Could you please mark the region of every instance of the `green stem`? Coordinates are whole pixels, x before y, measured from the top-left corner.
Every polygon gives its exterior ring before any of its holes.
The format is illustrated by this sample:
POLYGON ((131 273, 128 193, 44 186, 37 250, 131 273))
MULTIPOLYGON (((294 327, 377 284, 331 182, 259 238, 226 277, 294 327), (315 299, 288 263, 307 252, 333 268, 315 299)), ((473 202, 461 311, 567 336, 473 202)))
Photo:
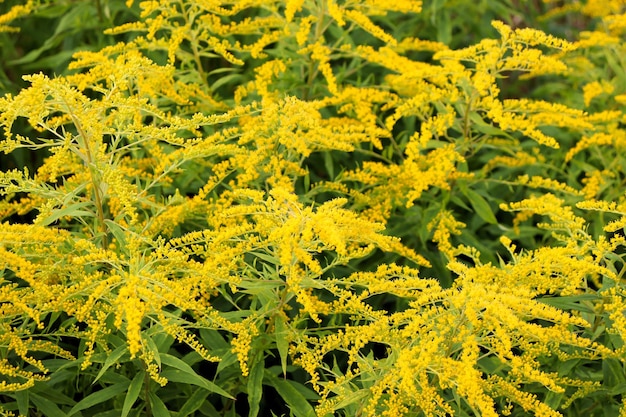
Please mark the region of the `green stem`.
MULTIPOLYGON (((203 82, 207 87, 210 91, 211 90, 208 79, 208 77, 204 71, 199 51, 197 42, 196 33, 190 30, 191 34, 190 44, 192 51, 193 56, 197 69, 198 73, 202 79, 203 82)), ((185 13, 183 13, 184 18, 188 27, 191 27, 193 24, 195 19, 195 15, 190 17, 185 13)))
POLYGON ((465 141, 467 141, 470 134, 470 121, 469 119, 472 108, 473 96, 470 96, 468 101, 467 106, 464 117, 463 128, 463 137, 465 141))
MULTIPOLYGON (((313 83, 318 71, 315 67, 315 62, 310 58, 308 66, 308 74, 305 91, 303 95, 303 99, 306 100, 308 99, 312 89, 313 83)), ((314 37, 316 42, 322 35, 323 31, 323 27, 325 12, 325 1, 320 2, 318 17, 315 27, 315 33, 314 37)))
POLYGON ((152 416, 152 412, 151 408, 149 395, 150 391, 150 387, 151 381, 150 376, 147 370, 146 364, 142 362, 144 369, 145 374, 144 375, 144 393, 145 409, 145 413, 146 417, 148 417, 152 416))
POLYGON ((100 23, 104 22, 104 16, 101 2, 100 0, 96 0, 96 6, 98 14, 98 18, 100 23))
POLYGON ((103 200, 100 190, 100 185, 99 176, 95 167, 91 150, 89 143, 88 137, 80 122, 70 110, 68 105, 68 112, 78 132, 79 136, 83 138, 83 146, 85 154, 85 163, 89 169, 91 182, 93 189, 94 197, 99 225, 94 229, 99 229, 103 233, 102 242, 102 247, 106 249, 108 246, 107 230, 105 220, 103 200))

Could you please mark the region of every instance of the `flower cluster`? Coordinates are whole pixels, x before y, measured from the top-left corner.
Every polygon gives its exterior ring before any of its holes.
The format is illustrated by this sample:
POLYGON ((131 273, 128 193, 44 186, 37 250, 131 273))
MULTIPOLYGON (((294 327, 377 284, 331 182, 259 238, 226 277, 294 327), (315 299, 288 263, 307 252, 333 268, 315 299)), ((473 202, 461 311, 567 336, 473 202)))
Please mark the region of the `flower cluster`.
MULTIPOLYGON (((581 1, 563 8, 548 3, 544 21, 572 13, 581 14, 588 30, 571 39, 493 19, 490 36, 455 49, 436 39, 421 39, 397 19, 437 19, 437 10, 419 1, 344 0, 142 1, 125 4, 138 18, 105 31, 117 44, 75 53, 66 76, 26 75, 28 87, 0 98, 1 151, 7 154, 32 153, 42 156, 36 163, 0 171, 0 399, 11 398, 10 410, 27 414, 30 400, 20 393, 33 389, 33 405, 46 404, 39 390, 61 384, 72 365, 91 382, 114 384, 98 397, 69 399, 67 413, 73 414, 111 393, 127 416, 142 391, 146 412, 167 410, 166 401, 191 414, 201 407, 235 411, 235 397, 247 395, 250 415, 258 415, 264 385, 272 386, 297 415, 435 416, 452 415, 559 415, 597 407, 622 381, 599 382, 598 370, 624 366, 626 292, 623 285, 626 214, 625 107, 624 1, 581 1), (158 395, 174 382, 194 385, 180 404, 181 395, 158 395)), ((45 4, 30 1, 0 16, 0 32, 11 21, 45 4)), ((626 414, 626 405, 611 403, 606 410, 626 414)))

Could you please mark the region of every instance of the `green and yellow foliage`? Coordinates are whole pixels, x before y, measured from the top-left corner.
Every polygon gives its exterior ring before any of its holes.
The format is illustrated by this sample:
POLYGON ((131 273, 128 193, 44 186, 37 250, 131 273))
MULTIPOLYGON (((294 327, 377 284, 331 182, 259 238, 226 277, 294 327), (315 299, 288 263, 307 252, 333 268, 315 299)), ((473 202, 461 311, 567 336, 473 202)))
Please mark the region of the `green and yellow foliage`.
POLYGON ((257 0, 61 1, 31 0, 4 4, 0 19, 2 43, 14 43, 34 19, 53 19, 77 7, 96 20, 67 34, 68 21, 59 24, 54 36, 84 41, 67 63, 51 41, 32 55, 15 56, 2 68, 0 213, 0 411, 15 416, 235 416, 239 415, 350 416, 626 416, 626 296, 625 273, 626 180, 626 3, 621 0, 584 0, 568 2, 365 0, 257 0), (54 56, 34 71, 40 53, 54 56), (22 88, 14 75, 27 70, 22 88))

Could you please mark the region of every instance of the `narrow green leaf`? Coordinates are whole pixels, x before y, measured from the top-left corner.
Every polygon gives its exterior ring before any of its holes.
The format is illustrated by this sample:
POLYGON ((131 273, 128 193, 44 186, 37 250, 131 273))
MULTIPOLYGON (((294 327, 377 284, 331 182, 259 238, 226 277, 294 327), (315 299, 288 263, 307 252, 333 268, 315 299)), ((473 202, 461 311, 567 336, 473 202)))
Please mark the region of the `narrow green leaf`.
POLYGON ((229 83, 233 84, 237 84, 242 77, 241 74, 235 73, 237 74, 231 74, 222 76, 218 79, 212 83, 211 87, 213 91, 217 90, 219 88, 223 85, 227 85, 229 83))
POLYGON ((236 71, 231 67, 222 67, 215 69, 208 72, 208 75, 216 75, 231 72, 236 71))
POLYGON ((89 395, 76 404, 70 411, 67 416, 73 415, 80 411, 105 402, 127 390, 130 384, 125 382, 114 385, 107 387, 89 395))
POLYGON ((626 377, 624 373, 624 368, 622 364, 617 359, 609 358, 605 358, 602 362, 603 380, 603 384, 607 387, 611 388, 615 387, 620 384, 626 384, 626 377))
POLYGON ((287 404, 295 417, 315 417, 316 415, 314 410, 310 403, 306 399, 297 389, 292 386, 291 382, 287 380, 279 378, 266 369, 264 375, 264 380, 266 384, 273 387, 287 404))
POLYGON ((27 390, 22 390, 24 391, 19 391, 15 393, 15 395, 16 401, 18 406, 19 414, 25 416, 29 414, 28 412, 29 406, 29 391, 27 390))
POLYGON ((334 404, 333 409, 336 410, 344 408, 357 403, 361 403, 363 399, 369 395, 369 390, 365 390, 361 389, 350 394, 341 396, 341 400, 334 404))
POLYGON ((615 73, 616 74, 618 74, 618 78, 620 78, 623 80, 623 76, 624 72, 625 72, 625 68, 616 60, 613 54, 607 51, 604 55, 607 63, 615 73), (619 76, 619 75, 623 75, 620 77, 619 76))
POLYGON ((41 47, 31 50, 27 53, 21 57, 8 62, 12 65, 22 65, 36 62, 39 57, 46 51, 56 47, 64 40, 60 37, 54 37, 54 36, 47 39, 46 40, 41 47))
MULTIPOLYGON (((202 407, 197 410, 198 414, 209 417, 225 417, 225 414, 223 412, 219 412, 212 404, 211 402, 207 401, 205 401, 202 406, 202 407)), ((176 417, 185 417, 185 415, 181 414, 180 414, 176 417)), ((236 407, 232 407, 233 410, 236 407)))
POLYGON ((590 302, 597 301, 600 297, 595 294, 581 294, 579 295, 569 296, 547 297, 537 299, 539 302, 568 311, 574 310, 589 313, 594 313, 594 309, 587 305, 581 303, 585 301, 590 302))
POLYGON ((610 391, 609 392, 611 396, 615 396, 622 395, 626 393, 626 383, 619 383, 614 386, 610 387, 610 391))
POLYGON ((225 341, 223 337, 220 333, 215 330, 209 329, 201 329, 199 330, 201 340, 207 345, 212 347, 214 350, 218 350, 222 349, 227 350, 230 348, 230 344, 226 341, 225 341))
POLYGON ((335 177, 334 168, 334 162, 331 153, 328 151, 322 153, 324 160, 324 165, 329 177, 329 180, 333 181, 335 177))
POLYGON ((53 402, 39 395, 34 393, 30 393, 30 399, 35 406, 36 406, 37 410, 47 417, 66 417, 69 415, 64 412, 53 402))
POLYGON ((186 373, 192 374, 197 376, 197 375, 191 366, 186 363, 182 360, 174 356, 167 354, 161 354, 161 363, 180 370, 186 373))
POLYGON ((228 349, 223 355, 219 363, 216 371, 216 375, 220 374, 220 372, 238 362, 237 356, 231 351, 233 350, 228 349))
MULTIPOLYGON (((119 417, 119 411, 117 410, 108 410, 110 411, 101 412, 89 417, 119 417)), ((132 417, 138 417, 140 416, 136 414, 136 415, 132 417)))
POLYGON ((54 210, 49 216, 42 220, 41 224, 45 226, 49 225, 54 222, 65 216, 76 217, 94 217, 93 212, 80 209, 90 206, 94 203, 87 201, 73 204, 69 206, 59 210, 54 210))
POLYGON ((145 372, 141 371, 133 379, 130 384, 122 408, 121 417, 126 417, 139 396, 145 377, 145 372))
POLYGON ((126 243, 125 234, 125 230, 119 225, 115 222, 109 219, 105 219, 104 221, 108 229, 113 235, 120 245, 121 247, 125 247, 126 243))
POLYGON ((62 17, 58 20, 58 23, 54 33, 55 36, 60 35, 62 36, 66 33, 76 32, 79 30, 83 30, 90 27, 97 27, 97 23, 95 19, 97 11, 93 3, 89 2, 84 3, 79 3, 67 8, 67 13, 64 13, 62 17))
POLYGON ((470 112, 470 120, 472 123, 472 128, 481 133, 491 136, 502 137, 506 137, 510 139, 514 138, 501 129, 492 125, 492 124, 485 122, 479 114, 475 112, 470 112))
POLYGON ((307 171, 303 179, 304 185, 304 192, 306 192, 310 191, 311 180, 310 179, 310 173, 307 169, 307 171))
POLYGON ((111 366, 118 362, 118 361, 124 354, 128 352, 127 345, 123 345, 119 346, 109 355, 107 357, 101 369, 95 379, 94 383, 98 381, 111 366))
POLYGON ((252 281, 245 282, 245 288, 239 291, 249 294, 258 295, 265 293, 272 293, 271 291, 283 285, 283 283, 274 281, 264 280, 258 280, 252 281))
POLYGON ((169 381, 195 385, 228 398, 234 399, 234 397, 214 383, 196 374, 190 374, 177 369, 166 369, 159 374, 169 381))
POLYGON ((263 388, 263 379, 265 367, 265 363, 262 354, 261 354, 256 356, 258 358, 252 366, 248 377, 247 386, 247 390, 249 407, 249 417, 257 417, 260 410, 260 403, 262 398, 263 388))
POLYGON ((43 55, 41 56, 33 62, 30 63, 23 66, 24 69, 33 71, 38 69, 45 68, 50 68, 67 65, 63 63, 69 62, 74 54, 79 51, 84 51, 84 48, 76 47, 70 49, 64 50, 55 54, 49 55, 43 55))
POLYGON ((552 408, 554 409, 558 409, 562 402, 565 396, 561 393, 557 393, 550 391, 549 391, 546 396, 544 400, 544 402, 552 408))
POLYGON ((489 204, 481 195, 474 191, 470 189, 466 189, 464 193, 469 200, 470 203, 476 214, 488 223, 494 224, 498 223, 496 218, 489 204))
POLYGON ((459 206, 469 211, 471 211, 471 209, 463 200, 463 199, 458 196, 454 195, 452 197, 451 195, 450 201, 459 206))
POLYGON ((171 417, 171 414, 161 399, 153 392, 149 392, 149 400, 151 408, 152 413, 152 417, 171 417))
POLYGON ((287 363, 289 344, 288 331, 284 316, 278 314, 274 317, 275 335, 275 339, 281 362, 281 367, 284 376, 286 373, 287 363))
POLYGON ((191 415, 202 407, 206 399, 210 392, 202 388, 197 388, 192 394, 183 405, 178 412, 178 416, 182 417, 191 415))
POLYGON ((162 363, 161 360, 161 354, 157 346, 151 337, 144 337, 143 340, 146 345, 148 349, 152 354, 154 358, 154 360, 158 367, 160 368, 162 363))
POLYGON ((452 39, 452 26, 449 15, 448 13, 442 13, 437 23, 437 40, 447 45, 449 45, 452 39))
POLYGON ((164 377, 173 382, 178 382, 196 385, 204 388, 212 392, 217 393, 227 398, 234 399, 232 396, 214 383, 198 375, 190 366, 180 359, 168 354, 162 354, 161 357, 162 363, 174 369, 166 369, 160 374, 164 377))
POLYGON ((260 252, 250 251, 248 253, 257 257, 271 264, 277 264, 278 261, 276 257, 260 252))

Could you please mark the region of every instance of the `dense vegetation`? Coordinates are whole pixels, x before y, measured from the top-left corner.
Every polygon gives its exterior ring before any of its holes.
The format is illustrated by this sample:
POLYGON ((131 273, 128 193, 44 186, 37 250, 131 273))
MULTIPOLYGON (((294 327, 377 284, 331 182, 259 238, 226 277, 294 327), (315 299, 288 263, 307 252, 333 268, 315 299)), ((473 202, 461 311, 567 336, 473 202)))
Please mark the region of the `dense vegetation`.
POLYGON ((489 0, 165 0, 154 1, 6 0, 0 3, 0 272, 0 415, 24 416, 500 416, 626 416, 626 285, 623 280, 626 215, 626 3, 622 0, 539 1, 489 0))

